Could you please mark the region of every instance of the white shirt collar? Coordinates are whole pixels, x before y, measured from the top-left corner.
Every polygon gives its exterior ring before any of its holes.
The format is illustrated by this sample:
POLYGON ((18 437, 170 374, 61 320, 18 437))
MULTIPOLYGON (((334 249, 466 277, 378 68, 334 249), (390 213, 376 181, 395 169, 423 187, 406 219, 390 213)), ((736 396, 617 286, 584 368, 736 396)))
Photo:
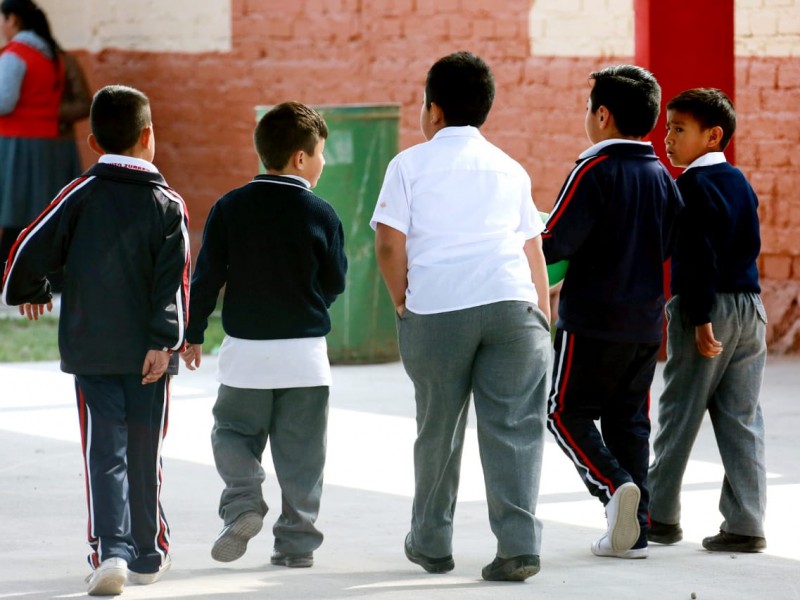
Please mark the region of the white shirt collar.
POLYGON ((297 175, 289 174, 279 175, 282 177, 290 178, 298 181, 303 184, 306 188, 311 188, 310 182, 303 178, 297 175))
POLYGON ((635 144, 652 147, 652 143, 648 142, 618 138, 613 138, 604 140, 593 145, 578 156, 581 159, 598 154, 603 149, 611 145, 621 143, 635 144))
POLYGON ((710 152, 700 156, 693 161, 685 170, 686 171, 694 167, 710 166, 727 162, 726 158, 723 152, 710 152))
POLYGON ((160 172, 153 164, 146 160, 128 156, 112 154, 105 154, 100 156, 98 162, 100 163, 127 168, 134 170, 156 173, 160 172))
POLYGON ((483 137, 478 128, 471 126, 446 126, 435 133, 431 140, 443 137, 454 137, 459 136, 479 138, 483 138, 483 137))

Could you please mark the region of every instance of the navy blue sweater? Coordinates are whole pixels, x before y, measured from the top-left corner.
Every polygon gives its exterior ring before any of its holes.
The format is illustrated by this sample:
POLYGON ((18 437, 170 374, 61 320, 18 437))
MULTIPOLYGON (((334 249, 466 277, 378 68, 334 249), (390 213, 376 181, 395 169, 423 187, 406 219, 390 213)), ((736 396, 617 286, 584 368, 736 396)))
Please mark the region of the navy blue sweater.
POLYGON ((678 239, 672 263, 671 293, 681 296, 681 309, 693 326, 711 322, 710 315, 716 293, 760 292, 759 279, 756 260, 760 251, 760 238, 757 196, 741 171, 726 162, 715 165, 691 168, 678 177, 677 183, 687 207, 679 218, 678 239))
POLYGON ((331 206, 296 179, 278 176, 260 175, 244 186, 233 190, 218 200, 212 208, 206 223, 190 294, 190 316, 187 338, 188 343, 202 343, 209 316, 214 309, 221 289, 225 286, 222 320, 224 331, 233 337, 255 340, 300 338, 325 336, 331 329, 328 308, 337 296, 344 291, 347 262, 344 252, 344 236, 341 221, 331 206))
POLYGON ((560 295, 558 327, 574 333, 611 341, 642 343, 659 342, 662 336, 664 296, 664 262, 670 255, 674 240, 675 220, 683 205, 675 183, 649 145, 619 141, 603 147, 595 154, 582 157, 568 177, 548 220, 542 237, 545 256, 548 264, 569 258, 569 265, 560 295))

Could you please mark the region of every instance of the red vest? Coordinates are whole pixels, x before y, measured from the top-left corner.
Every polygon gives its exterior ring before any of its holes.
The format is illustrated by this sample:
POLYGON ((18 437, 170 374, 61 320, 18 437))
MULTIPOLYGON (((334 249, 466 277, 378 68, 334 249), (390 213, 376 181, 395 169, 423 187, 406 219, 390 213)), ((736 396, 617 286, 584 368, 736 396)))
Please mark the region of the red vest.
POLYGON ((58 136, 58 118, 59 106, 63 88, 63 63, 59 62, 58 69, 54 69, 53 61, 40 52, 22 43, 11 41, 2 49, 2 53, 11 52, 20 57, 26 63, 26 71, 23 79, 17 104, 11 113, 0 117, 0 136, 7 137, 36 138, 49 138, 58 136))

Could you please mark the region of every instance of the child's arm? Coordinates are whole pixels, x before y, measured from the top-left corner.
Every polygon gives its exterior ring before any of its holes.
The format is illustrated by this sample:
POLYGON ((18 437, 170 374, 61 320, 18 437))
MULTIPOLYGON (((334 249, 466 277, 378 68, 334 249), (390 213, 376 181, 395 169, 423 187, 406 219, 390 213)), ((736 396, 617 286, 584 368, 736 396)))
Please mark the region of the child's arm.
POLYGON ((81 180, 77 180, 64 189, 61 194, 41 213, 37 219, 21 232, 10 252, 3 277, 2 294, 2 303, 11 306, 21 305, 20 313, 35 321, 48 306, 52 307, 52 296, 46 274, 57 270, 63 266, 65 258, 65 238, 69 235, 68 226, 70 209, 68 199, 72 191, 81 180))
POLYGON ((194 370, 201 365, 202 345, 209 317, 215 308, 220 291, 225 283, 227 274, 227 244, 222 212, 218 203, 212 207, 205 225, 202 244, 199 252, 191 286, 190 317, 186 333, 186 346, 181 355, 188 369, 194 370))
POLYGON ((586 158, 576 166, 567 178, 546 223, 546 230, 542 235, 544 253, 548 264, 571 258, 583 244, 593 229, 598 213, 605 202, 602 183, 598 180, 599 171, 593 168, 607 158, 605 156, 586 158))
POLYGON ((335 232, 329 241, 328 251, 320 266, 320 270, 319 279, 326 304, 329 308, 337 296, 344 292, 345 286, 345 280, 348 264, 344 249, 344 234, 341 222, 338 222, 335 232))
POLYGON ((551 316, 549 296, 549 281, 544 254, 542 248, 542 239, 540 235, 527 240, 524 245, 524 249, 531 272, 533 282, 536 289, 538 300, 538 305, 547 318, 550 323, 551 316))
POLYGON ((163 242, 156 258, 154 270, 151 297, 151 311, 149 349, 161 351, 177 351, 182 349, 188 318, 188 283, 190 264, 190 254, 188 230, 188 216, 184 202, 176 193, 171 191, 166 193, 170 200, 165 213, 166 222, 163 242))
POLYGON ((397 312, 401 317, 405 310, 405 295, 408 284, 407 279, 408 267, 406 249, 406 235, 399 231, 382 223, 377 223, 375 245, 377 262, 397 312))

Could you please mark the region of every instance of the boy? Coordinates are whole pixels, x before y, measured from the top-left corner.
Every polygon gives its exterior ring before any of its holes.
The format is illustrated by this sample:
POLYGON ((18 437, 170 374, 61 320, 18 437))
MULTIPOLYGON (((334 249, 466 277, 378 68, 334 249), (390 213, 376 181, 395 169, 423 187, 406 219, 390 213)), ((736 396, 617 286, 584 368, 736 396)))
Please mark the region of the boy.
POLYGON ((422 133, 428 141, 401 152, 389 165, 370 225, 376 230, 377 261, 397 310, 399 347, 404 366, 415 387, 418 432, 414 453, 416 483, 411 525, 404 547, 407 558, 433 574, 453 570, 452 529, 470 392, 474 398, 491 528, 497 540, 495 559, 482 570, 483 579, 521 581, 540 571, 541 524, 535 516, 543 447, 546 373, 550 355, 548 282, 540 235, 543 225, 531 197, 531 180, 519 164, 482 137, 479 128, 488 116, 494 97, 494 81, 487 63, 471 53, 459 52, 438 60, 428 72, 420 119, 422 133))
POLYGON ((718 89, 701 88, 684 91, 667 104, 666 151, 672 165, 686 168, 676 181, 687 206, 679 221, 678 238, 673 259, 671 285, 674 296, 667 305, 668 329, 668 356, 664 371, 665 387, 659 403, 659 430, 654 441, 655 460, 648 473, 652 491, 650 541, 668 544, 680 541, 680 487, 689 456, 706 411, 710 415, 725 472, 719 507, 724 519, 719 533, 701 542, 708 551, 757 552, 766 548, 763 525, 766 503, 764 424, 759 397, 766 356, 766 314, 762 304, 756 260, 761 248, 756 195, 741 171, 728 164, 723 153, 735 131, 737 114, 729 98, 718 89))
POLYGON ((675 218, 683 204, 673 181, 648 142, 641 141, 654 127, 660 110, 660 87, 651 73, 637 66, 620 64, 591 74, 592 83, 585 120, 586 133, 593 145, 583 153, 565 183, 548 220, 543 245, 548 264, 567 258, 571 261, 561 291, 555 343, 555 361, 548 410, 548 426, 562 449, 575 465, 588 490, 605 505, 608 529, 590 548, 596 556, 644 559, 647 555, 648 492, 646 482, 649 453, 649 393, 661 340, 664 299, 663 266, 671 251, 675 218))
POLYGON ((89 561, 94 570, 87 579, 89 595, 121 594, 125 580, 143 585, 156 582, 170 566, 169 529, 159 501, 162 480, 160 450, 167 423, 170 375, 177 373, 177 355, 171 354, 182 347, 186 323, 189 261, 188 218, 182 198, 170 188, 153 164, 155 141, 148 98, 136 89, 115 85, 98 90, 91 105, 89 146, 100 155, 99 161, 82 176, 68 184, 40 216, 22 232, 12 249, 4 276, 3 301, 34 320, 53 304, 46 274, 64 267, 65 276, 59 324, 59 345, 62 371, 74 374, 86 471, 89 514, 89 561))
POLYGON ((325 458, 330 371, 325 336, 331 329, 328 308, 345 287, 346 262, 342 225, 332 206, 311 192, 323 171, 327 126, 320 115, 302 103, 290 102, 276 106, 261 118, 254 133, 255 147, 267 173, 223 196, 210 210, 192 284, 191 320, 187 333, 187 349, 183 357, 190 370, 200 365, 204 330, 222 287, 226 286, 221 316, 226 336, 219 354, 219 392, 213 411, 215 422, 211 437, 216 467, 226 486, 220 498, 219 513, 225 525, 212 547, 211 556, 222 563, 236 560, 245 553, 248 541, 260 531, 267 508, 261 488, 265 475, 260 461, 268 439, 282 495, 282 511, 272 528, 275 538, 271 564, 292 567, 312 567, 314 550, 322 544, 323 535, 314 525, 319 511, 325 458))

